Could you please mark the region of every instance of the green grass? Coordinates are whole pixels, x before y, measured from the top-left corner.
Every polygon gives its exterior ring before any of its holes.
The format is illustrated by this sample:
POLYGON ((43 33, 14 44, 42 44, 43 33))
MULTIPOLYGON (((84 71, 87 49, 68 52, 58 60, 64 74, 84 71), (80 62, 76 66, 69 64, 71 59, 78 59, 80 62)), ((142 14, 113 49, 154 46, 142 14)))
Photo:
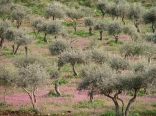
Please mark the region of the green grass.
POLYGON ((92 35, 88 35, 90 34, 85 30, 77 30, 75 33, 74 30, 70 30, 69 33, 72 34, 73 38, 75 38, 80 37, 85 38, 95 35, 95 31, 94 30, 92 35))
POLYGON ((74 24, 74 22, 62 22, 62 25, 66 27, 72 27, 74 24))
POLYGON ((117 46, 121 44, 122 44, 124 43, 120 41, 119 40, 117 44, 114 40, 109 40, 111 41, 107 42, 107 45, 112 46, 117 46))
POLYGON ((4 56, 8 58, 13 57, 13 53, 9 51, 10 52, 4 52, 4 56))
POLYGON ((57 95, 55 91, 54 90, 50 90, 48 94, 48 96, 52 96, 57 97, 57 95))
POLYGON ((5 51, 9 51, 9 48, 8 48, 4 46, 3 49, 5 51))
POLYGON ((85 100, 79 102, 73 105, 73 108, 77 109, 80 108, 104 108, 105 106, 105 105, 104 101, 97 99, 96 99, 92 102, 85 100))
POLYGON ((67 79, 63 77, 63 78, 58 79, 58 81, 53 81, 52 84, 58 83, 60 85, 69 83, 68 82, 68 80, 67 79))

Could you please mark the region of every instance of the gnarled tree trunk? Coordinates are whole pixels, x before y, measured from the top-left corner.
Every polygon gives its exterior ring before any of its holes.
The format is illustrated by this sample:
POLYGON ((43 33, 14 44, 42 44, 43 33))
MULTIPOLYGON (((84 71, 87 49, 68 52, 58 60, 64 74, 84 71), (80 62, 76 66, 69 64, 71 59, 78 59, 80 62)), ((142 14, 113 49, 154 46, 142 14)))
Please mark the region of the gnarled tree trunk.
POLYGON ((100 33, 100 37, 99 40, 102 40, 103 39, 102 35, 103 31, 101 29, 99 32, 100 33))
POLYGON ((46 42, 47 42, 46 36, 47 38, 47 33, 45 33, 44 36, 43 41, 46 42))
POLYGON ((20 46, 21 45, 17 45, 17 46, 14 52, 14 56, 16 54, 20 46))
POLYGON ((72 64, 72 69, 75 77, 76 75, 77 77, 77 74, 75 68, 75 64, 72 64))
POLYGON ((92 35, 92 27, 89 27, 89 35, 92 35))
POLYGON ((54 85, 55 87, 55 91, 57 95, 58 96, 62 96, 62 95, 59 90, 58 84, 58 80, 57 80, 54 85))
POLYGON ((134 95, 132 99, 130 99, 126 108, 125 112, 125 116, 128 116, 129 114, 130 108, 132 104, 132 102, 133 104, 137 96, 139 89, 135 89, 134 91, 134 95))

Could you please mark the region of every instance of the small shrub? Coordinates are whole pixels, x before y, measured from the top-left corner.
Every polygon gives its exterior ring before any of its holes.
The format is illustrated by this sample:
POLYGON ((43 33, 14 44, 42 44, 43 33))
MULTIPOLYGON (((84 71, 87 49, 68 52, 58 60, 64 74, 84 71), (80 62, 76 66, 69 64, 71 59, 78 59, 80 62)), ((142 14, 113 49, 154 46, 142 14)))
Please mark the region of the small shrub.
POLYGON ((8 112, 8 113, 13 111, 11 110, 13 109, 7 109, 6 112, 8 112))
POLYGON ((138 96, 144 96, 145 95, 145 91, 144 90, 140 90, 138 93, 138 96))
POLYGON ((29 107, 28 112, 31 112, 37 114, 40 112, 35 108, 30 108, 29 107))
POLYGON ((4 102, 0 102, 0 107, 4 106, 6 104, 4 102))
POLYGON ((22 108, 21 107, 18 111, 22 113, 28 112, 26 109, 22 108))
POLYGON ((57 55, 66 50, 70 48, 69 42, 68 44, 66 41, 62 40, 55 40, 57 41, 53 41, 49 46, 49 50, 52 55, 57 55))

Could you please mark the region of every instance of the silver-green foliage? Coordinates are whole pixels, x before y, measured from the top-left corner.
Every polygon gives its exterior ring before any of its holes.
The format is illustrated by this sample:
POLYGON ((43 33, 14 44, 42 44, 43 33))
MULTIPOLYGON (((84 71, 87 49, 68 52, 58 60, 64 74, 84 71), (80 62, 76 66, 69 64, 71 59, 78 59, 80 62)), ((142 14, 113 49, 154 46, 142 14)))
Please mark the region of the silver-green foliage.
POLYGON ((55 36, 63 33, 64 30, 62 24, 61 26, 61 22, 57 21, 51 21, 47 23, 47 28, 46 29, 48 30, 46 30, 48 34, 55 35, 55 36))
POLYGON ((103 19, 104 17, 104 16, 107 10, 108 1, 106 0, 98 0, 98 3, 96 5, 98 10, 100 10, 102 14, 103 19))
POLYGON ((65 6, 59 2, 53 1, 54 2, 50 3, 46 9, 45 14, 45 16, 49 18, 52 17, 54 21, 55 18, 63 18, 65 15, 65 6))
POLYGON ((115 36, 121 33, 123 28, 123 27, 120 22, 116 21, 112 21, 114 22, 110 22, 108 26, 108 34, 111 35, 115 36))
POLYGON ((77 74, 75 70, 75 64, 78 64, 85 63, 85 59, 86 61, 85 56, 85 55, 83 51, 79 50, 76 51, 72 50, 70 51, 68 51, 62 52, 58 60, 58 67, 59 71, 60 69, 63 65, 68 63, 71 64, 73 71, 74 75, 78 75, 77 74))
POLYGON ((15 77, 17 76, 16 70, 14 66, 10 64, 5 64, 4 66, 0 66, 0 85, 5 87, 13 85, 15 81, 15 77))
POLYGON ((34 64, 30 64, 25 67, 22 67, 18 68, 18 75, 19 75, 16 80, 16 84, 23 89, 24 89, 24 90, 28 95, 31 101, 31 103, 33 107, 34 108, 35 108, 37 100, 35 91, 36 91, 38 87, 45 84, 47 80, 48 75, 46 71, 45 72, 45 68, 41 66, 41 65, 37 63, 32 63, 34 64))
POLYGON ((156 43, 156 34, 150 33, 148 34, 146 34, 145 38, 147 41, 156 43))
POLYGON ((127 70, 129 67, 130 66, 128 61, 123 58, 124 57, 119 56, 115 55, 117 56, 111 56, 109 59, 109 63, 111 68, 117 71, 122 70, 127 70))
POLYGON ((28 57, 22 56, 16 57, 15 59, 15 63, 14 63, 16 67, 20 68, 21 67, 26 67, 31 64, 37 63, 44 67, 46 63, 40 56, 36 56, 35 54, 35 56, 33 55, 28 57))
POLYGON ((47 74, 45 70, 41 65, 37 63, 32 63, 34 64, 30 64, 25 67, 22 67, 18 68, 18 72, 19 76, 17 78, 17 85, 23 88, 28 88, 32 89, 32 87, 36 89, 36 87, 41 86, 39 85, 43 85, 46 80, 47 76, 47 74))
POLYGON ((49 46, 49 50, 52 55, 57 55, 64 51, 69 49, 70 48, 70 44, 66 41, 62 39, 60 39, 52 41, 50 45, 49 46))
POLYGON ((92 49, 94 50, 90 50, 88 53, 88 56, 90 61, 93 62, 100 64, 102 64, 108 62, 109 57, 107 53, 106 55, 106 52, 104 50, 100 49, 92 49))
POLYGON ((82 9, 68 9, 66 13, 68 17, 69 17, 73 20, 77 20, 82 18, 84 15, 81 10, 82 9))
POLYGON ((33 38, 27 33, 25 31, 17 29, 15 32, 15 39, 14 43, 20 46, 22 45, 26 45, 30 44, 33 38))
POLYGON ((106 79, 106 80, 112 77, 113 73, 112 69, 107 65, 105 64, 99 65, 101 66, 93 64, 92 63, 88 65, 86 65, 86 66, 82 68, 81 73, 82 78, 83 76, 82 82, 79 83, 78 89, 81 90, 91 90, 89 89, 93 88, 97 91, 100 91, 101 85, 102 87, 101 83, 106 79))
POLYGON ((11 27, 11 23, 8 21, 4 21, 0 20, 0 37, 3 38, 5 37, 3 37, 6 30, 10 27, 11 27))
POLYGON ((121 48, 121 53, 125 55, 125 57, 134 56, 136 56, 143 55, 146 48, 145 49, 144 42, 128 42, 124 44, 121 48))
POLYGON ((11 16, 12 20, 16 20, 17 28, 19 28, 20 27, 22 22, 23 22, 24 19, 28 18, 29 14, 31 14, 31 11, 27 8, 23 6, 18 5, 14 7, 11 12, 11 16))
POLYGON ((50 79, 58 79, 60 75, 60 73, 57 68, 58 67, 52 67, 49 73, 50 77, 50 79))
POLYGON ((155 32, 156 24, 156 14, 155 16, 156 12, 156 7, 153 7, 147 11, 143 14, 143 21, 147 24, 151 24, 151 26, 153 33, 155 32))
POLYGON ((88 17, 90 18, 85 18, 84 22, 85 26, 93 26, 94 22, 92 17, 88 17))

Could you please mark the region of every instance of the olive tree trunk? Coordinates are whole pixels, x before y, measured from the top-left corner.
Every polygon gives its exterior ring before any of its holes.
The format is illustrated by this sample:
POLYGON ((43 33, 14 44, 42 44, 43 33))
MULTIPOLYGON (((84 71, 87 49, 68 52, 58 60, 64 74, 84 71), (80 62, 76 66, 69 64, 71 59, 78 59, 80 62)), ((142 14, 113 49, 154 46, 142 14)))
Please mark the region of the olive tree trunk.
POLYGON ((73 26, 75 33, 77 30, 77 22, 75 21, 73 26))
POLYGON ((99 30, 100 36, 99 40, 102 40, 103 39, 102 35, 103 31, 101 30, 100 32, 99 30))
POLYGON ((132 99, 130 99, 126 108, 125 112, 125 116, 128 116, 129 114, 130 108, 131 106, 134 102, 137 96, 139 89, 135 89, 134 91, 134 95, 132 99))
POLYGON ((36 105, 37 101, 35 93, 36 87, 32 87, 31 90, 31 92, 30 92, 25 88, 22 89, 28 94, 28 95, 31 101, 32 107, 35 108, 36 108, 36 105))
POLYGON ((1 39, 0 44, 0 48, 2 48, 3 47, 4 39, 3 37, 0 37, 1 39))
POLYGON ((119 40, 118 36, 113 35, 115 39, 115 43, 118 43, 118 38, 119 40))
POLYGON ((6 103, 6 94, 7 90, 8 89, 4 88, 4 103, 6 103))
POLYGON ((21 45, 17 45, 17 46, 13 54, 15 55, 17 52, 20 46, 21 45))
POLYGON ((59 90, 59 85, 58 87, 59 83, 58 85, 58 80, 57 80, 54 85, 55 87, 55 91, 57 95, 58 96, 62 96, 61 92, 59 90))
POLYGON ((155 33, 155 25, 152 21, 152 32, 155 33))
POLYGON ((43 41, 46 42, 47 42, 46 36, 47 38, 47 33, 45 33, 44 36, 43 41))
POLYGON ((92 35, 92 27, 89 27, 89 35, 92 35))
POLYGON ((25 46, 25 49, 26 59, 28 55, 28 48, 29 47, 25 46))
POLYGON ((75 64, 72 65, 72 69, 75 77, 76 75, 77 77, 77 73, 75 69, 75 64))

